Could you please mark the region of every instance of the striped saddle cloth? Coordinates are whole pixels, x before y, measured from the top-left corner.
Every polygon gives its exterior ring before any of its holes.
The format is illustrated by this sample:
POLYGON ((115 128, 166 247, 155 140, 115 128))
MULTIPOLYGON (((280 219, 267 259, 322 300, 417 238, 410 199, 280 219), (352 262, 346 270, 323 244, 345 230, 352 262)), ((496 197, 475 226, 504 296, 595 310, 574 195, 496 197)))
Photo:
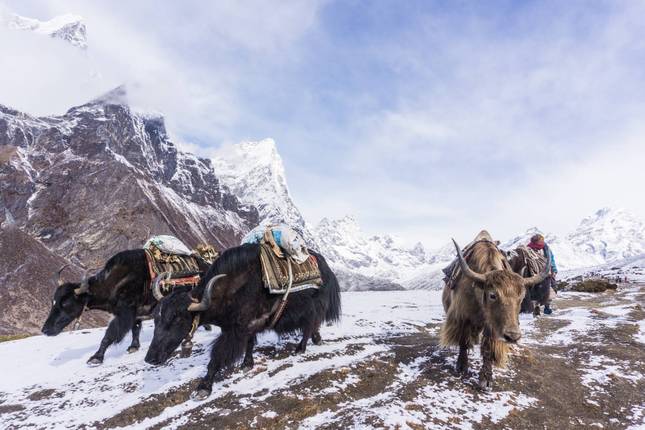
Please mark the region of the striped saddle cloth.
POLYGON ((163 253, 157 248, 151 247, 145 250, 150 278, 152 281, 161 274, 165 273, 169 274, 167 278, 160 283, 162 293, 165 295, 169 293, 173 287, 180 285, 198 285, 202 274, 196 257, 192 255, 182 255, 163 253))

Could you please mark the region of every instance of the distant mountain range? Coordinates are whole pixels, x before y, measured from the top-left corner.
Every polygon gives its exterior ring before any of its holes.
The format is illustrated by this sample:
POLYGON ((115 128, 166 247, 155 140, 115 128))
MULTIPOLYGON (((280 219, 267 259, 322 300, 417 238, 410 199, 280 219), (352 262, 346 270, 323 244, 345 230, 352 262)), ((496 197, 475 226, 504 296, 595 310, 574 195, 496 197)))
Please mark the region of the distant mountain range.
MULTIPOLYGON (((381 283, 384 288, 435 288, 441 286, 441 268, 448 264, 455 256, 454 246, 449 241, 439 249, 428 251, 420 242, 413 246, 406 246, 396 239, 388 235, 366 235, 352 216, 346 216, 340 219, 323 219, 315 227, 306 222, 289 192, 284 167, 275 143, 271 138, 256 142, 245 142, 227 147, 215 155, 213 165, 222 183, 244 203, 257 208, 262 224, 281 222, 291 225, 304 234, 313 247, 322 252, 346 282, 346 289, 372 289, 381 283)), ((547 233, 546 238, 556 256, 559 269, 563 271, 607 264, 645 254, 645 224, 626 210, 605 208, 585 218, 574 231, 562 237, 547 233)), ((502 243, 501 248, 510 249, 529 242, 531 236, 541 230, 534 226, 521 234, 502 243)))

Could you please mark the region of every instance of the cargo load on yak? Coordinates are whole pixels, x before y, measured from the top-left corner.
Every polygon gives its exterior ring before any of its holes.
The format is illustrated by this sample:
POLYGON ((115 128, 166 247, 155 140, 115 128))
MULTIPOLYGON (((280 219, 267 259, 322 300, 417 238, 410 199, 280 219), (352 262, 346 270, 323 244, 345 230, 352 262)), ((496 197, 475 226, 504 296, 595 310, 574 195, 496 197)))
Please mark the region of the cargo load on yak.
POLYGON ((258 226, 243 238, 242 243, 255 243, 260 244, 260 257, 262 269, 262 275, 264 286, 273 294, 285 294, 312 288, 318 289, 322 283, 320 272, 316 258, 309 253, 302 236, 293 229, 285 225, 258 226))
POLYGON ((200 258, 211 264, 217 258, 218 254, 212 246, 203 244, 198 246, 195 251, 191 251, 184 243, 174 236, 164 235, 158 235, 150 238, 143 246, 147 260, 150 279, 154 280, 153 291, 157 299, 168 294, 177 285, 197 285, 203 275, 200 270, 198 259, 200 258))
MULTIPOLYGON (((445 276, 443 279, 446 285, 453 289, 456 280, 457 280, 461 273, 461 269, 458 258, 455 258, 449 265, 442 270, 445 276)), ((466 260, 468 260, 472 252, 474 245, 480 242, 489 242, 494 244, 499 250, 499 241, 493 241, 491 237, 487 232, 483 231, 470 243, 464 248, 462 252, 466 260)), ((503 262, 505 270, 512 270, 510 263, 505 258, 503 262)), ((507 254, 501 250, 502 256, 507 254)))
POLYGON ((512 264, 517 273, 524 277, 529 277, 539 273, 546 267, 546 258, 543 252, 532 249, 525 245, 520 245, 509 253, 509 257, 513 263, 517 260, 518 264, 512 264))

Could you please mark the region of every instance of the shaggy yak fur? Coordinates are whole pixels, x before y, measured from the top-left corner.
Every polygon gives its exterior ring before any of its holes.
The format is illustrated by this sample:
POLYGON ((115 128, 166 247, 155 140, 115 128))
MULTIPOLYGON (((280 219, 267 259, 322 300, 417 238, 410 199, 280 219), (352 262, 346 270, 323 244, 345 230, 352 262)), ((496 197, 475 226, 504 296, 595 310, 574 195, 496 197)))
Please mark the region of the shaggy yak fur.
POLYGON ((487 390, 492 386, 492 364, 500 367, 505 365, 509 348, 508 344, 515 343, 521 338, 519 322, 519 308, 525 293, 526 287, 544 279, 544 273, 528 279, 524 279, 512 271, 504 255, 497 247, 490 236, 485 230, 478 235, 467 262, 463 257, 460 248, 455 244, 460 262, 461 272, 452 289, 447 284, 443 291, 442 300, 446 316, 441 331, 441 343, 446 346, 453 345, 459 346, 459 352, 456 368, 457 373, 468 374, 468 350, 481 341, 481 353, 483 361, 479 376, 480 388, 487 390))
MULTIPOLYGON (((225 373, 245 354, 243 367, 253 367, 253 350, 256 334, 269 328, 274 313, 283 296, 270 294, 263 284, 259 254, 260 246, 256 244, 246 244, 225 251, 213 265, 199 285, 191 291, 176 290, 163 299, 154 314, 155 324, 154 336, 144 361, 153 364, 160 364, 166 361, 190 331, 193 319, 198 314, 201 322, 211 323, 221 327, 221 335, 214 341, 206 374, 200 382, 193 396, 198 399, 206 398, 211 393, 213 381, 223 379, 225 373)), ((320 289, 308 289, 290 294, 284 312, 273 329, 279 333, 302 332, 302 339, 295 352, 304 352, 312 334, 314 343, 322 341, 316 333, 322 322, 335 322, 339 320, 341 310, 340 291, 337 279, 321 255, 310 251, 317 259, 323 283, 320 289)))
MULTIPOLYGON (((105 311, 114 315, 108 326, 99 348, 87 362, 91 365, 97 365, 103 362, 105 352, 111 344, 121 342, 129 330, 132 334, 132 342, 128 349, 129 354, 136 351, 140 348, 139 336, 141 329, 141 317, 149 315, 157 302, 148 287, 150 278, 144 249, 121 251, 109 259, 102 270, 97 274, 86 279, 79 283, 59 283, 55 291, 50 312, 41 332, 48 336, 56 336, 68 325, 80 316, 85 309, 96 309, 105 311)), ((208 263, 198 258, 200 268, 204 273, 208 268, 208 263)))

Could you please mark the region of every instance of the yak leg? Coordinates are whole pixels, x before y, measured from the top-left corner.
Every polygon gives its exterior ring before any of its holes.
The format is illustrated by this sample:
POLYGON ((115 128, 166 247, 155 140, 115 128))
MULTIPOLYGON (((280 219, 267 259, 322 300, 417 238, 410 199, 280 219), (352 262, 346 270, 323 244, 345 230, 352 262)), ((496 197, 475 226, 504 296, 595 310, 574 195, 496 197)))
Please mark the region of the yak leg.
POLYGON ((142 319, 136 319, 134 324, 131 329, 132 335, 132 340, 130 345, 127 350, 128 353, 132 353, 137 352, 140 347, 140 340, 139 338, 142 326, 142 319))
POLYGON ((485 328, 482 339, 481 346, 482 366, 479 375, 479 385, 482 390, 487 391, 492 387, 492 382, 493 378, 492 373, 492 343, 493 341, 491 332, 489 328, 485 328))
POLYGON ((315 322, 308 322, 305 326, 302 331, 302 338, 295 350, 296 353, 305 353, 307 344, 313 333, 318 325, 318 323, 314 321, 315 322))
POLYGON ((321 322, 317 322, 312 334, 312 342, 316 345, 321 345, 322 343, 322 338, 320 334, 320 330, 321 322))
POLYGON ((460 340, 459 353, 456 365, 456 371, 458 374, 467 375, 469 367, 468 350, 470 345, 469 338, 465 337, 460 340))
POLYGON ((250 335, 247 345, 245 354, 242 365, 242 369, 249 370, 253 368, 254 366, 253 350, 256 343, 256 336, 255 335, 251 336, 250 335))
POLYGON ((223 379, 224 372, 232 367, 235 362, 244 352, 249 340, 249 335, 245 332, 239 332, 233 329, 223 329, 220 335, 213 345, 211 352, 211 358, 208 365, 207 373, 202 379, 193 395, 194 400, 204 400, 210 395, 214 381, 223 379))
POLYGON ((126 333, 132 329, 135 323, 136 315, 136 308, 127 308, 114 315, 115 316, 110 322, 98 350, 87 362, 90 365, 98 365, 103 363, 105 351, 111 344, 120 342, 125 337, 126 333))

